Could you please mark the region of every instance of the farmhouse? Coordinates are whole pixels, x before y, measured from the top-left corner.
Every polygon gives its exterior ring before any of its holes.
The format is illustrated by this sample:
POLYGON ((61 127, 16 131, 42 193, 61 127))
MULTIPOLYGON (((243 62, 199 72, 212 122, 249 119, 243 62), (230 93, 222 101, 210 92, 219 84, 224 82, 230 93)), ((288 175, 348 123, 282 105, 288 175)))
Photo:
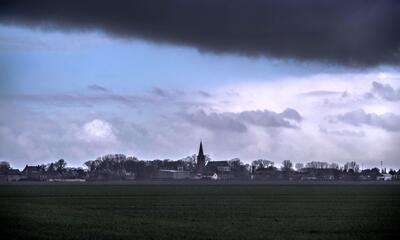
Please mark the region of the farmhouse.
POLYGON ((391 181, 392 179, 392 175, 390 174, 385 173, 381 174, 381 176, 378 176, 377 179, 379 181, 391 181))
POLYGON ((40 165, 34 166, 30 166, 26 165, 22 172, 23 175, 25 175, 27 180, 34 181, 44 181, 46 178, 43 167, 39 166, 40 165))

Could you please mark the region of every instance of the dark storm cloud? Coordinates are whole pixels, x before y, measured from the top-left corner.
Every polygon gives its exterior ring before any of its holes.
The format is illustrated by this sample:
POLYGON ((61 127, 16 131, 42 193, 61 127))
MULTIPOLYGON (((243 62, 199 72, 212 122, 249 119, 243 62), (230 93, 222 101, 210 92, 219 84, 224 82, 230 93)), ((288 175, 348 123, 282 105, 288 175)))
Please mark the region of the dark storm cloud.
POLYGON ((114 1, 96 0, 74 1, 34 0, 28 1, 11 0, 0 2, 0 22, 12 23, 59 30, 102 30, 113 36, 128 38, 143 38, 148 40, 193 46, 203 50, 219 53, 235 53, 253 56, 269 56, 287 59, 308 60, 354 66, 373 66, 381 64, 400 64, 400 58, 400 0, 381 0, 377 1, 363 0, 344 1, 330 0, 299 0, 295 1, 283 0, 143 0, 132 1, 126 0, 114 1))

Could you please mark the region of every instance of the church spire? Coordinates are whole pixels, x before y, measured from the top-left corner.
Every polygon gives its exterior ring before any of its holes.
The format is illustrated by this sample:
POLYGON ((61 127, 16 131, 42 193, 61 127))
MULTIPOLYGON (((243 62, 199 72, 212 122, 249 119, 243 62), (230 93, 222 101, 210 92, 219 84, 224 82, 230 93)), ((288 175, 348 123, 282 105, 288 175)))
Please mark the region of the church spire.
POLYGON ((197 165, 198 169, 201 169, 205 167, 206 162, 204 153, 202 144, 202 140, 200 143, 199 152, 197 158, 197 165))
POLYGON ((203 158, 204 154, 202 144, 202 140, 200 143, 200 144, 198 156, 202 156, 203 158))

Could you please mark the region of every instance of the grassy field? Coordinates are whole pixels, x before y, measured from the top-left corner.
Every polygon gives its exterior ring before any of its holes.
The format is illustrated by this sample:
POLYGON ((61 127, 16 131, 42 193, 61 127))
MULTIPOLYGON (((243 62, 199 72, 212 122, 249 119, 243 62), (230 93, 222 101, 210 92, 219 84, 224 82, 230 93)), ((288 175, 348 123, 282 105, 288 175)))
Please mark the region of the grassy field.
POLYGON ((1 231, 2 239, 225 239, 398 239, 400 231, 400 185, 392 184, 371 185, 363 184, 221 184, 214 185, 204 184, 88 184, 26 184, 0 185, 0 199, 1 231))

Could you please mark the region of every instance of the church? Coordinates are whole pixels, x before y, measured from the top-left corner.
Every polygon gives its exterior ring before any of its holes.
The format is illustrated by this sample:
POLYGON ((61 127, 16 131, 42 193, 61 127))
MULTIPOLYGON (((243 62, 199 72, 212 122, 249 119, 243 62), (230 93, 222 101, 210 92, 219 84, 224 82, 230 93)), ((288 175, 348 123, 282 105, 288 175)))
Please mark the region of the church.
POLYGON ((219 180, 220 179, 229 179, 232 177, 231 168, 228 161, 206 161, 206 156, 204 153, 202 141, 200 141, 199 151, 197 157, 196 168, 196 172, 199 174, 203 175, 204 177, 217 175, 219 180))

